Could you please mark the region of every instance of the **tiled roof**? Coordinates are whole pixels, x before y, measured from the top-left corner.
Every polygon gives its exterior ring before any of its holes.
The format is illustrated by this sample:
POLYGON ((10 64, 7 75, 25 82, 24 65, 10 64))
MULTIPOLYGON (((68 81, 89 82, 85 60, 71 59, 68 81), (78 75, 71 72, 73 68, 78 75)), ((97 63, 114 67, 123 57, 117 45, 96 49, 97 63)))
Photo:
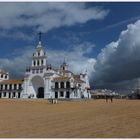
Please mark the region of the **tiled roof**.
POLYGON ((64 80, 65 81, 71 79, 69 77, 61 76, 60 77, 56 77, 52 80, 59 81, 63 81, 64 80))
POLYGON ((72 77, 76 78, 80 78, 80 75, 75 75, 72 77))
MULTIPOLYGON (((52 80, 57 81, 63 81, 70 80, 70 78, 65 76, 59 76, 61 77, 56 77, 52 80)), ((80 83, 84 83, 84 81, 80 79, 80 75, 75 75, 74 78, 75 82, 80 83)))
POLYGON ((4 80, 0 82, 0 84, 19 84, 23 83, 23 80, 11 79, 9 80, 4 80))
POLYGON ((75 75, 73 76, 75 81, 79 83, 84 83, 84 81, 80 79, 80 75, 75 75))
POLYGON ((80 83, 84 83, 84 81, 79 78, 74 78, 76 82, 80 83))

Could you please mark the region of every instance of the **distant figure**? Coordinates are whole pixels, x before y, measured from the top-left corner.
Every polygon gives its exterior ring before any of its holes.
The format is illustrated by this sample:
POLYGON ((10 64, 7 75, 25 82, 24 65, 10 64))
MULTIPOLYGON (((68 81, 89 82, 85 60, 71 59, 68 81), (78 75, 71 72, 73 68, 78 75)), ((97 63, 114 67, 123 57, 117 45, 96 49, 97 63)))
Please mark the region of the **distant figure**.
POLYGON ((51 95, 51 102, 53 105, 53 99, 51 95))
POLYGON ((113 96, 111 94, 110 99, 112 103, 113 101, 113 96))
POLYGON ((108 95, 105 95, 106 102, 108 102, 108 95))

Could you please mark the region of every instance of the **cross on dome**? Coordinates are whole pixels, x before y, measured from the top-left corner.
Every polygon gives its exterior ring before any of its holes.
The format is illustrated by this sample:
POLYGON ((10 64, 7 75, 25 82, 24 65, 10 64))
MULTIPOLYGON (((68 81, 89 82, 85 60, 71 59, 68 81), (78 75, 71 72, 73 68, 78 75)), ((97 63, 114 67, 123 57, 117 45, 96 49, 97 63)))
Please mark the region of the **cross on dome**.
POLYGON ((39 44, 38 42, 37 48, 42 48, 41 41, 43 32, 42 34, 42 32, 38 32, 37 34, 39 39, 39 44))
POLYGON ((43 33, 41 32, 38 33, 39 38, 39 42, 41 42, 41 38, 43 33))

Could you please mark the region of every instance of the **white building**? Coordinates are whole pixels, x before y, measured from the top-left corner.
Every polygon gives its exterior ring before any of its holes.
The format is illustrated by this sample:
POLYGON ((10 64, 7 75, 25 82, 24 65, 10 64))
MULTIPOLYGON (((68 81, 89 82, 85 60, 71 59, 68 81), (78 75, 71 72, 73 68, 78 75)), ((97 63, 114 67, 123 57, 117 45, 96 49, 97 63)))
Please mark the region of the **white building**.
POLYGON ((17 80, 9 79, 9 73, 2 70, 0 70, 0 98, 20 98, 22 89, 22 86, 23 80, 17 80))
POLYGON ((11 97, 20 98, 46 98, 44 99, 53 98, 59 98, 63 99, 68 98, 91 98, 90 91, 90 87, 87 73, 84 73, 77 75, 68 70, 68 66, 65 61, 58 69, 52 67, 50 63, 49 65, 47 61, 47 56, 43 46, 42 47, 41 40, 40 40, 32 56, 32 59, 31 66, 26 69, 24 80, 13 80, 1 79, 0 85, 0 94, 3 94, 0 97, 11 98, 11 97), (12 84, 12 80, 15 87, 19 87, 20 89, 18 89, 14 88, 13 91, 9 89, 10 84, 12 84), (6 89, 2 86, 5 85, 7 84, 6 89), (21 89, 21 84, 22 84, 22 88, 21 89))

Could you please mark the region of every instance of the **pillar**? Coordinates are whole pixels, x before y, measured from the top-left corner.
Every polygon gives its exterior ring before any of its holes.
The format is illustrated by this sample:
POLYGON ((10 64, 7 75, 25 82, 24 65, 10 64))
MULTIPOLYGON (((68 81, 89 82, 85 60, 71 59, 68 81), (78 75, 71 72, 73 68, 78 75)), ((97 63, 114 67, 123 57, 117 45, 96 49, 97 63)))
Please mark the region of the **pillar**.
POLYGON ((9 84, 7 84, 7 90, 9 90, 9 84))
POLYGON ((50 96, 51 93, 50 88, 50 79, 49 78, 45 78, 44 87, 45 88, 44 91, 44 98, 51 98, 51 94, 50 96))
POLYGON ((64 83, 64 88, 66 88, 66 80, 64 83))
POLYGON ((66 98, 66 91, 64 91, 64 96, 62 97, 66 98))
POLYGON ((5 93, 1 92, 1 98, 3 98, 3 94, 5 93))
POLYGON ((43 59, 43 64, 46 65, 46 59, 43 59))
POLYGON ((60 88, 60 82, 58 82, 58 88, 60 88))

